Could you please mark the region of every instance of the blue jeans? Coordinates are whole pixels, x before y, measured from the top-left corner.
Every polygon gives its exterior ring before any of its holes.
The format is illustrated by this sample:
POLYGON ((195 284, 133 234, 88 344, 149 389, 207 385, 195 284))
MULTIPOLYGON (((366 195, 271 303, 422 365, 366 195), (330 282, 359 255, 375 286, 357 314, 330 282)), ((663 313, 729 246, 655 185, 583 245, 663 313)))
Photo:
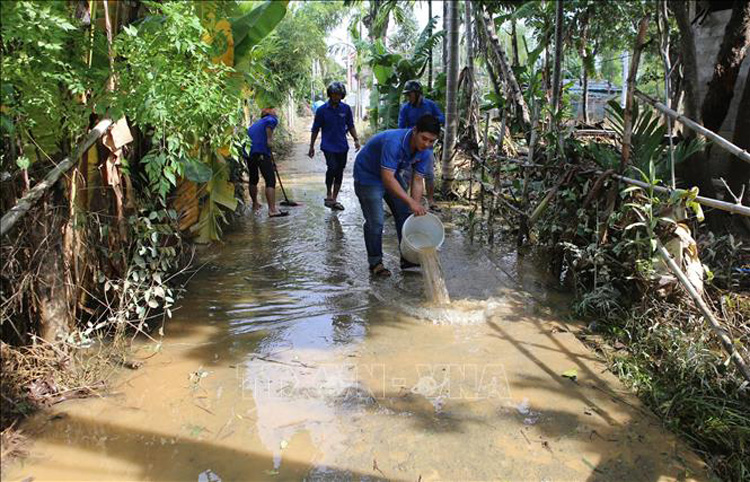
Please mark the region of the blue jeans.
MULTIPOLYGON (((400 244, 402 226, 411 213, 408 205, 388 192, 383 185, 366 185, 355 182, 354 187, 365 219, 364 228, 364 236, 368 259, 368 263, 371 268, 382 262, 382 237, 384 220, 383 199, 387 203, 393 215, 398 238, 400 244)), ((401 182, 400 175, 396 177, 401 182)))

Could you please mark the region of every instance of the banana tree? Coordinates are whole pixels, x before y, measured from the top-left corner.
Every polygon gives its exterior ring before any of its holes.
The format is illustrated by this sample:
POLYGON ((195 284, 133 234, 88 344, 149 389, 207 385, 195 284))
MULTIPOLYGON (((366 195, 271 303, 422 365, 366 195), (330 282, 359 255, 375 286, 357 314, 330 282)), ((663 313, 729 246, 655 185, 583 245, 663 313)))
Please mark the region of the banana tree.
MULTIPOLYGON (((372 115, 371 120, 373 127, 380 129, 389 129, 397 126, 399 107, 404 86, 407 81, 421 77, 427 67, 431 50, 440 40, 445 32, 432 33, 436 23, 436 18, 432 18, 420 34, 412 53, 409 55, 391 52, 380 38, 369 47, 368 63, 372 70, 376 80, 378 96, 371 99, 370 111, 372 115)), ((360 39, 355 39, 355 45, 361 48, 364 42, 360 39)))
MULTIPOLYGON (((257 94, 253 86, 259 74, 254 67, 254 47, 273 31, 286 14, 288 1, 240 2, 233 4, 230 11, 221 11, 213 1, 201 4, 202 21, 207 32, 203 40, 211 46, 212 62, 235 68, 234 72, 230 73, 229 88, 235 90, 236 98, 242 98, 257 94)), ((199 222, 190 230, 197 235, 196 242, 211 242, 219 239, 221 233, 220 222, 225 221, 221 206, 232 211, 237 207, 237 201, 234 195, 234 187, 229 181, 229 169, 226 159, 232 155, 230 146, 228 145, 214 152, 202 145, 199 149, 204 153, 201 161, 195 162, 185 172, 185 180, 200 184, 199 193, 203 193, 204 197, 199 222)))

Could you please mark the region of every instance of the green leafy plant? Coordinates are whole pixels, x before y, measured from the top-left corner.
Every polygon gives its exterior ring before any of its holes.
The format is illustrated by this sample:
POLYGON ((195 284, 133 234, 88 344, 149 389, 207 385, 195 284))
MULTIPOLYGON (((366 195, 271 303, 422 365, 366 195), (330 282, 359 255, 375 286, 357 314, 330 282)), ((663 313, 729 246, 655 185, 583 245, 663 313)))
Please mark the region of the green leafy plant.
MULTIPOLYGON (((432 18, 420 34, 410 55, 391 52, 379 38, 374 44, 369 46, 368 62, 377 81, 377 115, 373 115, 373 122, 377 122, 378 128, 393 128, 397 126, 399 109, 404 86, 407 81, 421 77, 427 65, 430 51, 439 41, 443 37, 444 32, 431 33, 434 29, 436 22, 436 18, 432 18)), ((355 40, 355 44, 361 47, 366 46, 363 40, 355 40)))

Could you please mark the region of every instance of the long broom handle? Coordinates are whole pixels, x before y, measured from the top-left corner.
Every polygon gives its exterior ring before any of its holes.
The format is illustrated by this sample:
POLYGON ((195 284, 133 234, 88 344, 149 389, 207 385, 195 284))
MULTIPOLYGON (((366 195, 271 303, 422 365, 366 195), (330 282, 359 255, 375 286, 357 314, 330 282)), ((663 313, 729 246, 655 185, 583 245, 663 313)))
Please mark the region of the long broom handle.
POLYGON ((289 201, 284 188, 283 185, 282 180, 277 167, 274 156, 271 153, 271 158, 277 178, 278 178, 282 193, 286 202, 289 203, 289 201))

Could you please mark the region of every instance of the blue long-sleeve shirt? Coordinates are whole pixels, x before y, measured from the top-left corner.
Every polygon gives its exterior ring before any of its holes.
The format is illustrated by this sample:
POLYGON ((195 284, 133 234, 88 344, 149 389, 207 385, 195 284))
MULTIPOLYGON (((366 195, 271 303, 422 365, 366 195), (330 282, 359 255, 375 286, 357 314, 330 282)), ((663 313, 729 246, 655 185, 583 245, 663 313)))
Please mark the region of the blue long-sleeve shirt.
POLYGON ((402 104, 399 114, 398 125, 399 128, 411 128, 415 126, 419 118, 426 114, 430 114, 436 117, 443 126, 445 122, 445 117, 436 103, 429 99, 422 97, 417 105, 413 105, 409 102, 402 104))

